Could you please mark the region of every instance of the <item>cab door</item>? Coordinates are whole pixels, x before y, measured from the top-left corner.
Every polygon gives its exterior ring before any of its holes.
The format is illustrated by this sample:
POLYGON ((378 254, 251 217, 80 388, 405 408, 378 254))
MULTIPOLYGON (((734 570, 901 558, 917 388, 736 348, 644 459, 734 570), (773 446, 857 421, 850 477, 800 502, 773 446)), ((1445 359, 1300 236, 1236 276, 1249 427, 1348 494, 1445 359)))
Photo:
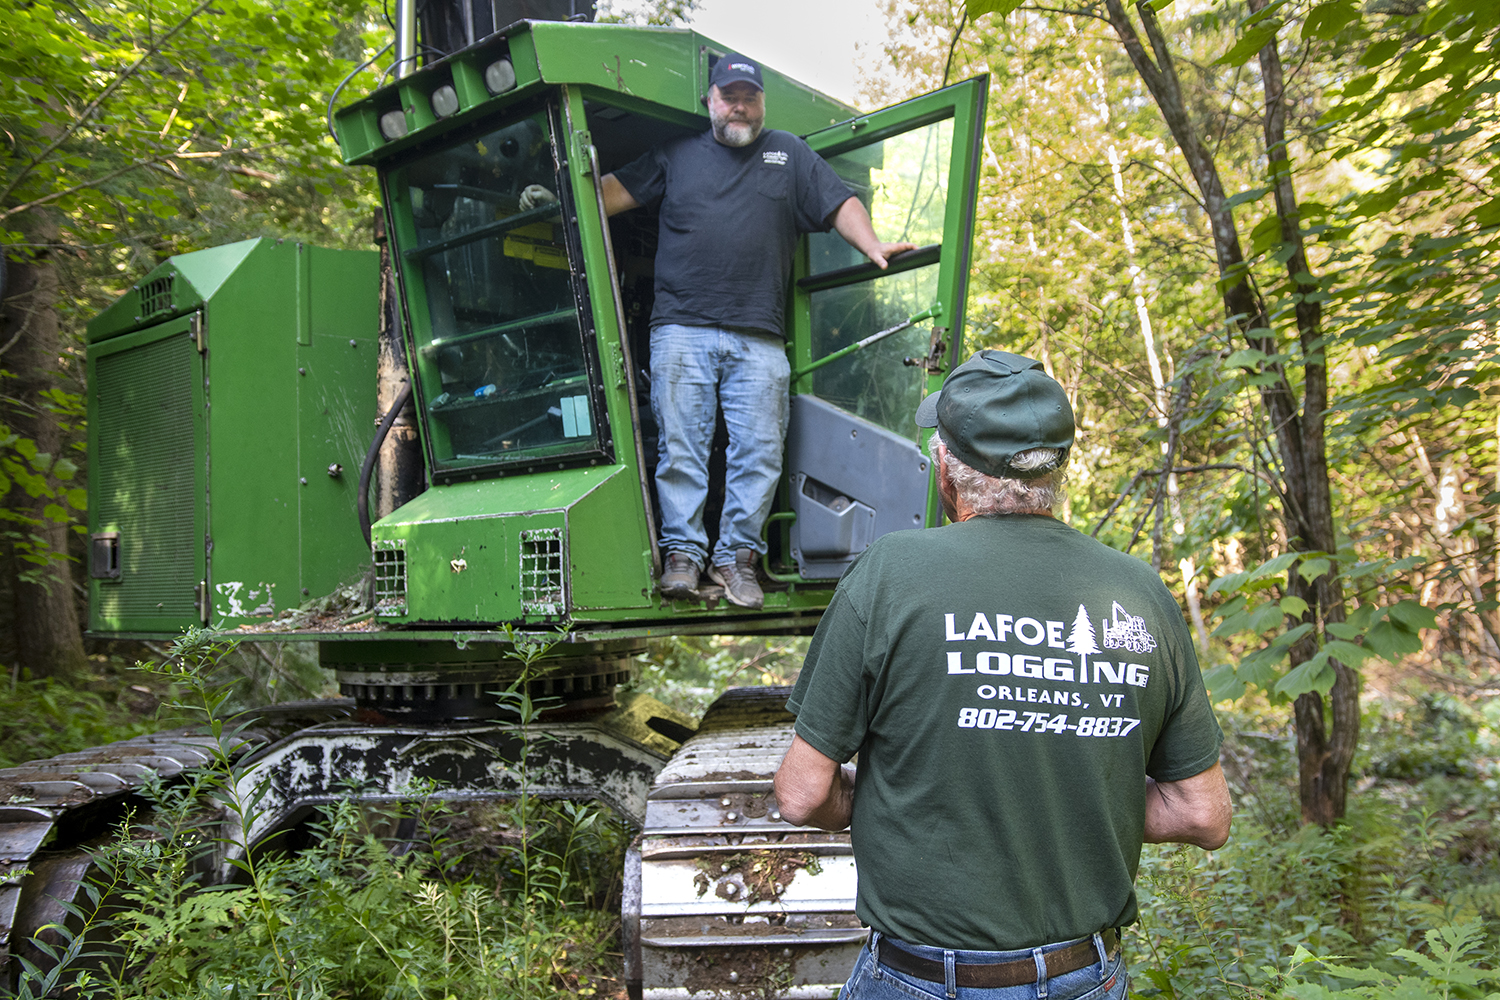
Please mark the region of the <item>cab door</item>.
POLYGON ((939 389, 945 373, 965 356, 963 334, 980 149, 982 145, 988 77, 981 76, 828 128, 804 137, 863 201, 882 241, 917 243, 882 272, 834 232, 808 236, 794 278, 791 333, 792 405, 787 452, 786 548, 801 580, 834 579, 877 537, 890 531, 938 525, 943 517, 913 414, 924 394, 939 389))

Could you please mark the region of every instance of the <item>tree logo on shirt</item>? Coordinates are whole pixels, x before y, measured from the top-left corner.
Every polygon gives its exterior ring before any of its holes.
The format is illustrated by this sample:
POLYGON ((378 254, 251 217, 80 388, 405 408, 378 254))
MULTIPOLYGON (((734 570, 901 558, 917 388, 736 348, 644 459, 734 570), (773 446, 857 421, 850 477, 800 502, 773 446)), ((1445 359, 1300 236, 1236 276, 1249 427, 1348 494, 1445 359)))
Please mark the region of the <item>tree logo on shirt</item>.
POLYGON ((1125 611, 1118 602, 1112 602, 1113 621, 1106 619, 1101 621, 1103 628, 1103 646, 1109 649, 1125 649, 1137 653, 1147 653, 1157 648, 1157 642, 1146 628, 1142 617, 1132 615, 1125 611))
POLYGON ((1080 677, 1086 676, 1087 656, 1102 652, 1096 641, 1096 635, 1088 611, 1081 603, 1067 638, 1067 650, 1080 655, 1080 677))
POLYGON ((788 153, 783 150, 765 150, 763 153, 763 162, 767 164, 780 165, 785 165, 788 160, 788 153))

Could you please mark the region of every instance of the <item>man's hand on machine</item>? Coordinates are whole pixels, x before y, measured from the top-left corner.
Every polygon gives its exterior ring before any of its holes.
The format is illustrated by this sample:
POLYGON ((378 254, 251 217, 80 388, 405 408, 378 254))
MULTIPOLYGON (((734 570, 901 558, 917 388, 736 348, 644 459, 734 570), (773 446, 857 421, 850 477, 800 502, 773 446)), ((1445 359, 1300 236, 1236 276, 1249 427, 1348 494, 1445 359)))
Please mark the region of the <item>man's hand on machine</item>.
POLYGON ((524 188, 519 199, 519 207, 521 211, 528 211, 546 204, 554 203, 558 200, 555 194, 545 187, 539 184, 532 184, 524 188))
POLYGON ((882 242, 872 249, 865 251, 868 258, 879 267, 883 269, 887 268, 889 260, 892 256, 904 252, 917 249, 917 244, 909 242, 886 243, 882 242))

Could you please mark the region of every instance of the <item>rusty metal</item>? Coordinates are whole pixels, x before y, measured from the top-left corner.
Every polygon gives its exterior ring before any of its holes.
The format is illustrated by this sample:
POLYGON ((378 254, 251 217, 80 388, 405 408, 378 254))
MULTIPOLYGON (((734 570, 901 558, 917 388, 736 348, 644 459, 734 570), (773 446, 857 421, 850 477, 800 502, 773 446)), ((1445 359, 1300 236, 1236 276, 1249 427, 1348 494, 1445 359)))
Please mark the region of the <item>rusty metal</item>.
POLYGON ((784 708, 789 688, 745 688, 730 691, 711 706, 697 732, 662 770, 648 796, 645 829, 627 857, 623 914, 627 988, 632 996, 660 1000, 774 996, 792 999, 832 997, 845 980, 868 934, 854 913, 856 875, 848 833, 832 834, 790 826, 781 819, 770 781, 792 739, 792 717, 784 708))

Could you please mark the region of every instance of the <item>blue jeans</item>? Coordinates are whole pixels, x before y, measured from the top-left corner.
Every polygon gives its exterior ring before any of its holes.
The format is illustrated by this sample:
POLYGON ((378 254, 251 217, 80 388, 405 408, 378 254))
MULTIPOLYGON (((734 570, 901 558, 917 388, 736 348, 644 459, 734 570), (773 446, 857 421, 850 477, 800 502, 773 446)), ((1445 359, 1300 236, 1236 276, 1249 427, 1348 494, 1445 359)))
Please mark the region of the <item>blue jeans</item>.
POLYGON ((747 548, 762 554, 767 550, 761 535, 781 475, 783 447, 789 412, 788 391, 790 369, 783 340, 774 334, 666 324, 651 331, 651 405, 660 431, 656 486, 661 509, 661 546, 667 551, 684 552, 704 566, 708 552, 703 517, 709 483, 709 459, 717 409, 722 409, 728 433, 724 504, 712 564, 733 563, 736 549, 747 548))
MULTIPOLYGON (((1110 961, 1097 962, 1081 969, 1026 985, 992 988, 949 987, 945 984, 903 974, 877 962, 873 949, 884 935, 872 930, 869 945, 862 950, 847 983, 839 995, 840 1000, 1010 1000, 1123 1000, 1129 986, 1122 950, 1110 961)), ((1045 953, 1075 942, 1062 942, 1040 948, 1015 951, 948 951, 938 948, 890 941, 909 953, 941 962, 950 954, 958 964, 983 964, 1022 959, 1034 959, 1035 952, 1045 953)), ((1096 947, 1102 951, 1096 936, 1096 947)))

